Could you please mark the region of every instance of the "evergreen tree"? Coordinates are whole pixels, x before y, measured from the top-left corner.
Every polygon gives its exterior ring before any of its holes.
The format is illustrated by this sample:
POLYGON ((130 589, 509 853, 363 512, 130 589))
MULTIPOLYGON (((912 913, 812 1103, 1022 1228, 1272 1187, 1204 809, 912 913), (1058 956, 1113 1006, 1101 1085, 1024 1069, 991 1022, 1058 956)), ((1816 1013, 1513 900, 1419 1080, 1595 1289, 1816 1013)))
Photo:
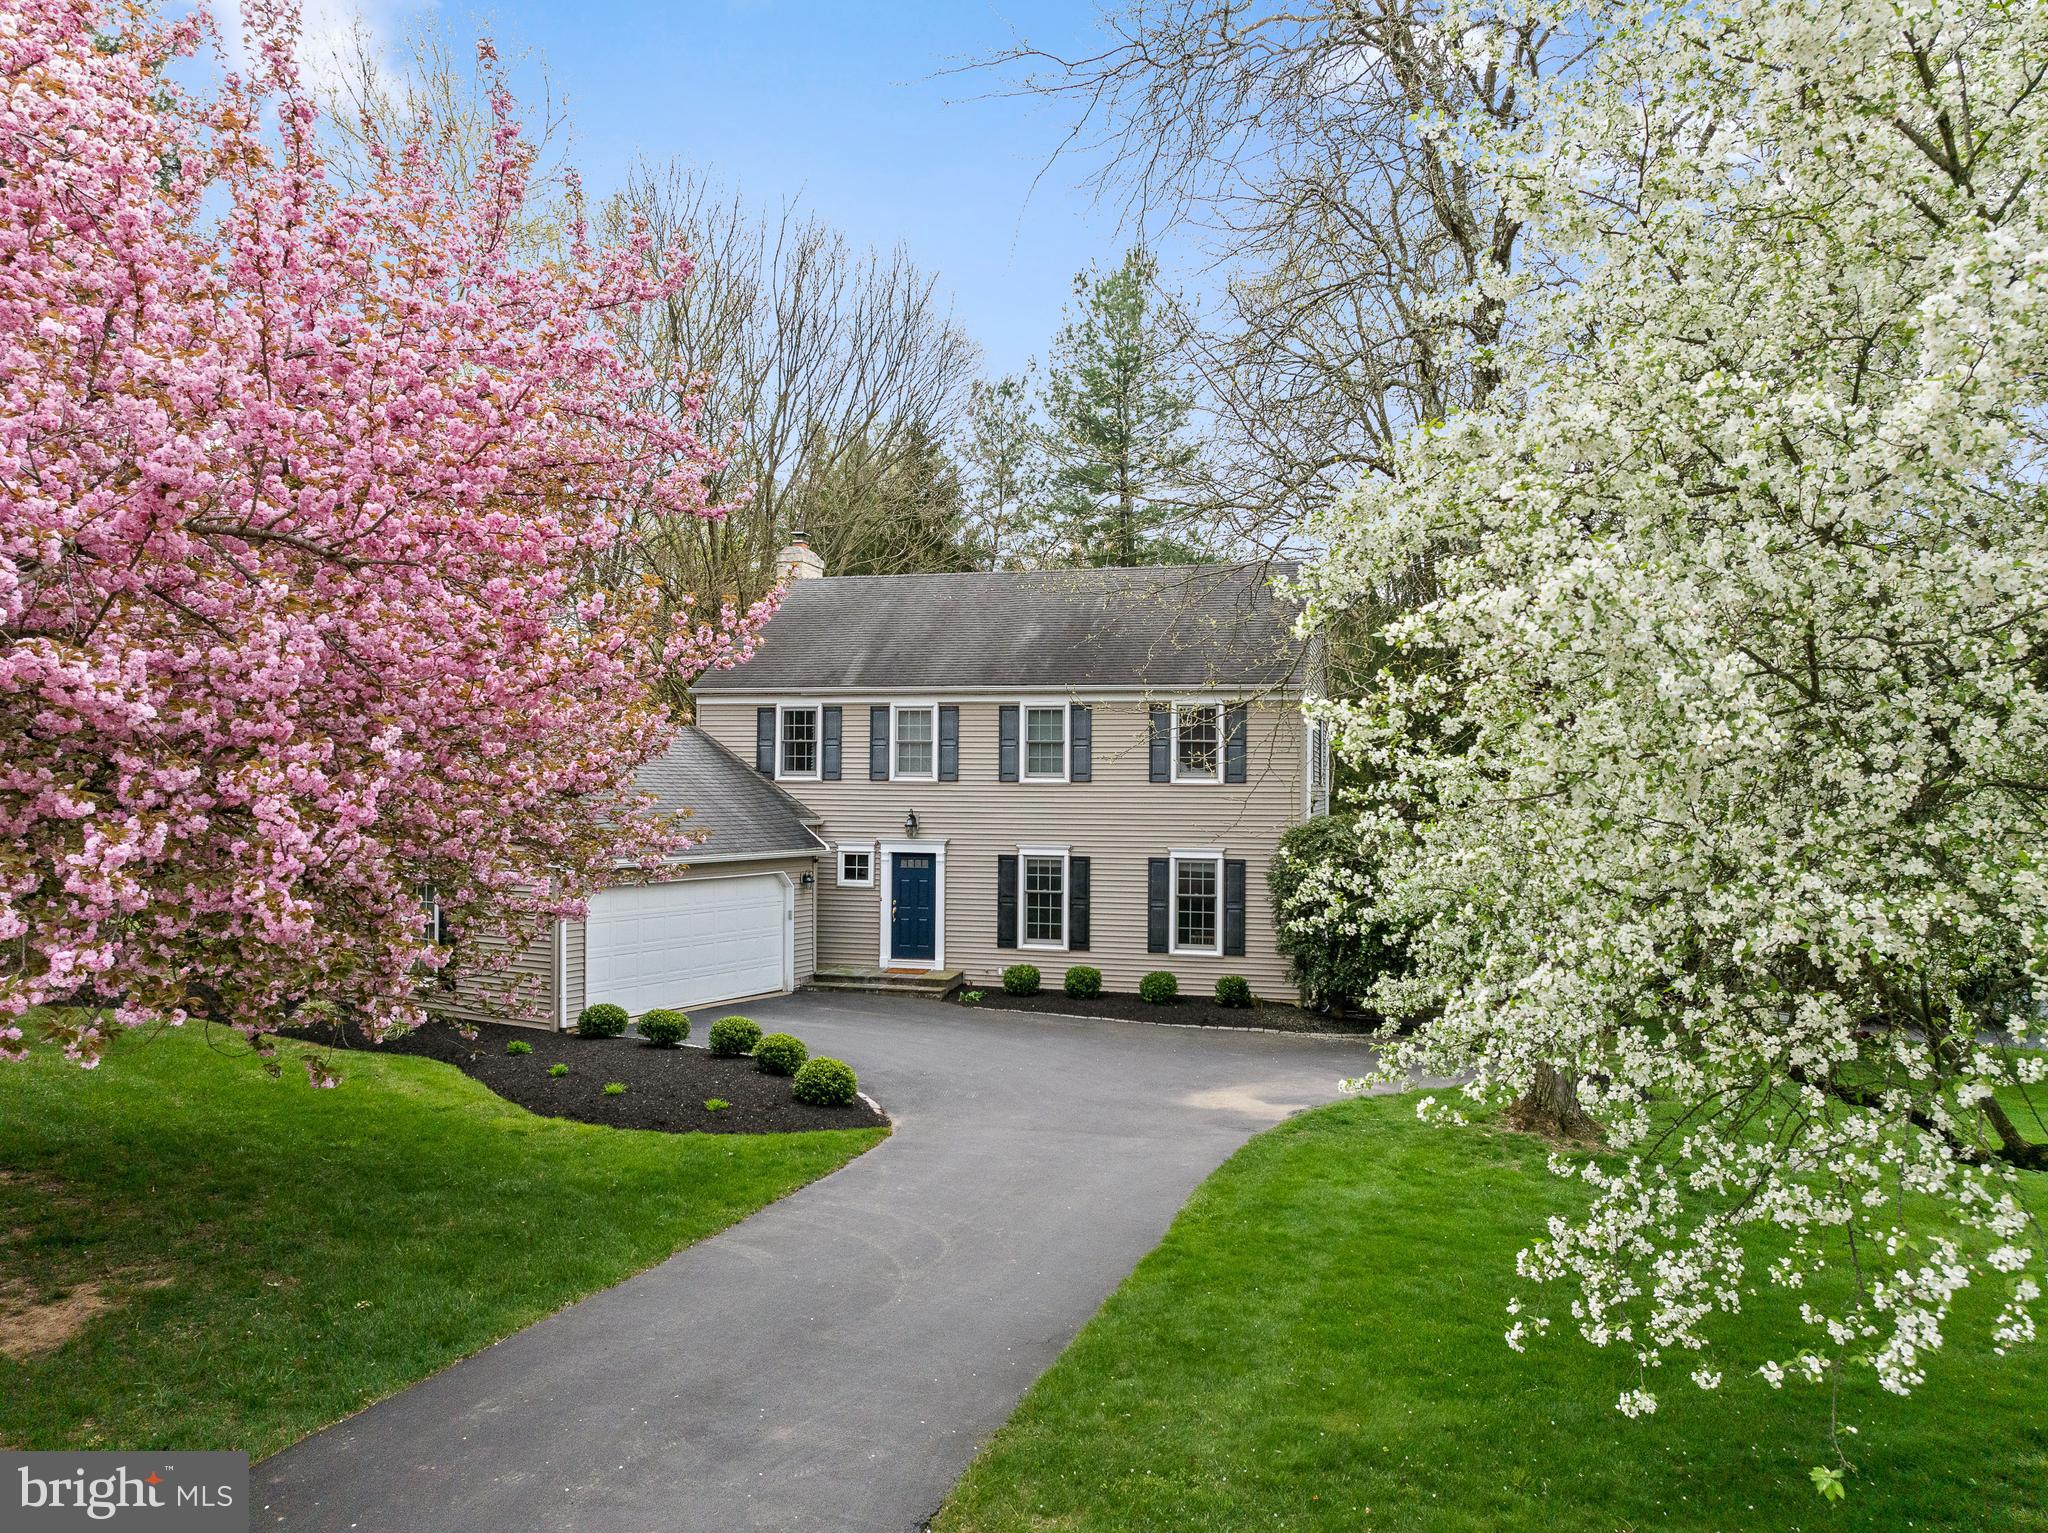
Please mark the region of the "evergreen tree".
POLYGON ((821 447, 812 455, 818 466, 787 500, 791 526, 802 526, 832 575, 944 572, 973 568, 976 562, 965 522, 965 508, 959 475, 943 444, 923 421, 902 422, 879 436, 864 434, 821 447))
POLYGON ((1059 542, 1074 561, 1102 566, 1179 562, 1191 553, 1173 534, 1178 491, 1195 461, 1195 448, 1183 438, 1193 399, 1173 357, 1172 305, 1159 308, 1154 289, 1157 265, 1145 251, 1134 247, 1118 268, 1106 275, 1083 273, 1075 281, 1075 303, 1054 344, 1044 397, 1046 451, 1051 467, 1050 522, 1059 542))

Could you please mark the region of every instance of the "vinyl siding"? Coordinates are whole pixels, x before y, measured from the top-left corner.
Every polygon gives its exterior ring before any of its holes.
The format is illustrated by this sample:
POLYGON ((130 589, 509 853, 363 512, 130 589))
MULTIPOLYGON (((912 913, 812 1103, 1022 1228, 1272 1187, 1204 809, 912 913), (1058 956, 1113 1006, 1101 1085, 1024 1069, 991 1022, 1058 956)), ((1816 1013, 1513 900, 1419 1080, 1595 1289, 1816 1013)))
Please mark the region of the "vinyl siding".
MULTIPOLYGON (((874 782, 868 779, 869 705, 890 698, 832 698, 844 707, 843 780, 791 782, 788 789, 825 819, 820 831, 835 848, 905 840, 904 815, 916 811, 922 845, 944 844, 944 963, 981 985, 993 984, 1007 963, 1035 962, 1053 984, 1071 963, 1101 968, 1106 988, 1130 993, 1143 973, 1162 968, 1176 973, 1185 992, 1207 993, 1223 973, 1242 974, 1262 996, 1292 998, 1286 960, 1276 947, 1266 875, 1280 833, 1301 819, 1305 796, 1305 742, 1300 710, 1290 701, 1251 705, 1246 784, 1149 782, 1148 718, 1142 702, 1093 701, 1093 781, 1086 783, 1006 783, 999 781, 999 702, 960 702, 960 782, 874 782), (1246 862, 1246 954, 1241 957, 1206 957, 1146 952, 1146 860, 1178 848, 1214 848, 1246 862), (1091 945, 1087 954, 996 947, 996 858, 1025 845, 1063 845, 1091 859, 1091 945)), ((880 960, 881 867, 874 887, 841 887, 836 854, 819 869, 818 963, 870 967, 880 960)), ((756 704, 701 696, 696 723, 720 742, 752 759, 756 704)))
POLYGON ((556 947, 552 922, 518 950, 509 965, 498 969, 492 961, 509 946, 503 939, 486 937, 478 944, 484 951, 484 960, 471 968, 446 970, 426 1002, 427 1009, 436 1015, 460 1019, 500 1021, 516 1025, 553 1028, 555 1013, 556 947))

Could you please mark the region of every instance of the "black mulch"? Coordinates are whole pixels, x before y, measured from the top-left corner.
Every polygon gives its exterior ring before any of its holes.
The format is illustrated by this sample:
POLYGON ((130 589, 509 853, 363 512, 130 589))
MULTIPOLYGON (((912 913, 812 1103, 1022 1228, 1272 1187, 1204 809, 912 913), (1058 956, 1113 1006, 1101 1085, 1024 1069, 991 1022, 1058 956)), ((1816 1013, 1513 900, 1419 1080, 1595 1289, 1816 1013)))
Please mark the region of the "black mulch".
POLYGON ((1089 999, 1072 999, 1056 988, 1028 997, 1012 996, 993 985, 982 990, 978 1008, 986 1009, 1178 1024, 1256 1028, 1287 1032, 1337 1032, 1367 1034, 1378 1030, 1380 1019, 1370 1014, 1315 1013, 1295 1006, 1260 1001, 1251 1008, 1220 1007, 1211 997, 1183 995, 1174 1002, 1158 1006, 1135 995, 1104 993, 1089 999))
POLYGON ((342 1050, 357 1048, 428 1057, 451 1064, 501 1096, 537 1114, 608 1126, 677 1132, 760 1133, 882 1126, 890 1121, 858 1099, 847 1107, 823 1108, 794 1101, 789 1078, 759 1072, 751 1059, 714 1058, 701 1048, 654 1048, 635 1038, 594 1039, 502 1024, 478 1023, 476 1040, 463 1040, 452 1023, 432 1019, 415 1032, 372 1046, 351 1023, 345 1034, 330 1025, 296 1030, 290 1035, 342 1050), (505 1045, 516 1040, 531 1045, 531 1054, 507 1055, 505 1045), (601 1088, 610 1081, 626 1084, 626 1092, 608 1097, 601 1088), (559 1062, 569 1065, 568 1075, 551 1078, 548 1066, 559 1062), (714 1112, 703 1106, 711 1098, 731 1105, 714 1112))

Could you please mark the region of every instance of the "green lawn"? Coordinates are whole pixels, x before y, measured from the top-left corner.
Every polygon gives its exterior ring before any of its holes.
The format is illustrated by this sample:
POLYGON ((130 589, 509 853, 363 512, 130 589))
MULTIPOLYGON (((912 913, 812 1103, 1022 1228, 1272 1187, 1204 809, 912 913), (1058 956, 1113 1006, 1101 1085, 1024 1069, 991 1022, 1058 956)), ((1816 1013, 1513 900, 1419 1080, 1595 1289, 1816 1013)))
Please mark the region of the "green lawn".
POLYGON ((347 1054, 338 1090, 311 1091, 295 1058, 273 1082, 243 1047, 214 1048, 195 1031, 121 1040, 98 1070, 84 1073, 51 1057, 0 1067, 0 1292, 19 1327, 22 1302, 112 1301, 55 1352, 19 1364, 0 1356, 0 1445, 20 1448, 173 1446, 270 1452, 735 1221, 849 1160, 882 1138, 880 1129, 748 1137, 631 1132, 538 1118, 497 1098, 447 1065, 416 1058, 347 1054))
POLYGON ((1935 1357, 1923 1391, 1902 1402, 1861 1383, 1847 1397, 1846 1419, 1862 1423, 1845 1503, 1822 1503, 1806 1475, 1827 1456, 1825 1395, 1744 1378, 1704 1395, 1676 1367, 1659 1385, 1659 1414, 1633 1423, 1612 1409, 1633 1365, 1561 1335, 1518 1358, 1502 1341, 1514 1252, 1565 1189, 1544 1171, 1542 1147, 1503 1131, 1418 1126, 1410 1098, 1351 1101, 1292 1121, 1248 1145, 1198 1192, 1169 1233, 1033 1390, 971 1468, 934 1525, 945 1533, 1172 1530, 1388 1530, 1392 1533, 1620 1533, 1624 1530, 2048 1530, 2048 1346, 1998 1360, 1980 1346, 1935 1357))

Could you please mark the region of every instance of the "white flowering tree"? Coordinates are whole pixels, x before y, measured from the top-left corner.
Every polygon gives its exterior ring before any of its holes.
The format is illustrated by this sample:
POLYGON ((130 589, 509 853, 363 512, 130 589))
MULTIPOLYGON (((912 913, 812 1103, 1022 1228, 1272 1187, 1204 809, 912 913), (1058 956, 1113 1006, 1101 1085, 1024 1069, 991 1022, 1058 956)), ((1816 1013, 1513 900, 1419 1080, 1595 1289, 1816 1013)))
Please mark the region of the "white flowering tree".
MULTIPOLYGON (((2048 921, 2048 433, 2048 6, 1993 0, 1721 0, 1705 6, 1597 4, 1551 18, 1595 42, 1584 68, 1551 85, 1523 133, 1447 124, 1528 223, 1532 259, 1513 296, 1522 318, 1488 409, 1432 424, 1408 440, 1392 481, 1365 486, 1322 527, 1328 553, 1308 575, 1312 618, 1358 604, 1431 549, 1442 594, 1386 634, 1405 657, 1341 714, 1343 744, 1381 785, 1358 808, 1384 863, 1371 915, 1410 929, 1415 971, 1375 998, 1426 1022, 1389 1052, 1384 1069, 1465 1078, 1468 1098, 1504 1104, 1549 1079, 1576 1089, 1606 1135, 1608 1154, 1558 1153, 1552 1165, 1587 1189, 1522 1252, 1511 1345, 1556 1327, 1634 1353, 1643 1375, 1620 1408, 1653 1411, 1663 1368, 1711 1389, 1734 1372, 1836 1385, 1854 1368, 1908 1393, 1967 1286, 1992 1288, 1988 1341, 2000 1350, 2032 1339, 2044 1240, 2026 1198, 2048 1160, 2043 1058, 2019 1042, 2042 985, 2048 921), (1756 1305, 1787 1316, 1768 1355, 1730 1354, 1727 1315, 1756 1305)), ((1814 1471, 1823 1493, 1839 1494, 1843 1464, 1814 1471)))

